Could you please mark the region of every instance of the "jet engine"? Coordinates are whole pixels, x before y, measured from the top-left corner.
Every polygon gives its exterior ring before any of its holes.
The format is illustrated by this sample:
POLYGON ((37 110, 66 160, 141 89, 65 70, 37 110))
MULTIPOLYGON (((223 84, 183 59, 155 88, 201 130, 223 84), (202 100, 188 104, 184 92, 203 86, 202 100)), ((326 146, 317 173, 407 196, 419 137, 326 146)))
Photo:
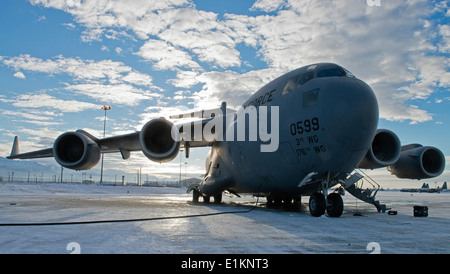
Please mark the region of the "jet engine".
POLYGON ((388 170, 399 178, 416 179, 424 179, 436 177, 443 173, 445 166, 445 158, 443 154, 439 149, 432 147, 424 147, 421 145, 413 144, 411 145, 403 146, 401 150, 400 156, 397 162, 387 167, 388 170))
POLYGON ((389 130, 383 129, 379 129, 376 133, 371 146, 369 150, 363 160, 359 163, 358 168, 369 169, 374 169, 391 165, 395 163, 398 159, 400 155, 401 144, 399 139, 396 134, 389 130))
POLYGON ((140 145, 143 152, 146 157, 153 161, 161 163, 169 162, 175 158, 179 152, 180 144, 180 138, 178 130, 171 122, 163 118, 156 119, 153 119, 146 123, 140 132, 139 139, 140 145))
POLYGON ((79 132, 68 132, 59 136, 54 143, 53 150, 55 160, 63 167, 75 170, 87 170, 95 166, 99 162, 100 158, 100 149, 97 143, 87 136, 79 132))

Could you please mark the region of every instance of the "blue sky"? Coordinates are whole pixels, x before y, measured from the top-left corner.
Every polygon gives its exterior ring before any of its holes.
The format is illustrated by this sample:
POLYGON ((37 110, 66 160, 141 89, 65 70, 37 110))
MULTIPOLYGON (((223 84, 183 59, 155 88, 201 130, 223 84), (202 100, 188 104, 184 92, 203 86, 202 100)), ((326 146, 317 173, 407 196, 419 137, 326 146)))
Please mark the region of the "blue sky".
MULTIPOLYGON (((225 100, 231 105, 238 105, 257 89, 283 73, 308 64, 325 61, 339 63, 373 87, 380 104, 380 127, 396 131, 403 144, 418 143, 439 147, 450 161, 449 129, 450 79, 450 10, 447 1, 426 1, 380 0, 381 6, 369 7, 366 0, 328 0, 318 1, 266 0, 248 1, 136 0, 132 1, 82 0, 3 0, 0 13, 0 153, 4 156, 9 154, 13 137, 19 134, 22 151, 51 147, 53 140, 63 132, 82 128, 101 137, 103 126, 101 105, 112 105, 112 110, 108 112, 108 136, 138 130, 152 117, 217 106, 225 100)), ((179 158, 166 165, 153 164, 138 152, 128 161, 122 161, 118 155, 108 155, 104 166, 113 173, 122 168, 132 173, 141 166, 144 172, 164 176, 176 176, 179 171, 179 158)), ((198 149, 188 161, 187 174, 198 175, 203 172, 206 149, 198 149)), ((382 181, 396 181, 384 169, 372 172, 382 181)), ((449 167, 439 181, 450 177, 449 167)), ((97 167, 90 172, 98 174, 97 167)))

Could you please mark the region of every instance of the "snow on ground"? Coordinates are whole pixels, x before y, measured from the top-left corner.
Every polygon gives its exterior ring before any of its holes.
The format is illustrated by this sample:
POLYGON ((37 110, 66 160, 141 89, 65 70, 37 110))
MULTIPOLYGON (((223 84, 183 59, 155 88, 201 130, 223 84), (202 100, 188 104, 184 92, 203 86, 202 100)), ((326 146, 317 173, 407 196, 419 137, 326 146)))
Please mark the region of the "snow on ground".
MULTIPOLYGON (((138 222, 90 224, 57 226, 34 226, 0 227, 0 253, 58 253, 67 254, 74 250, 83 253, 137 253, 190 254, 219 253, 223 254, 286 253, 370 253, 369 243, 375 242, 379 247, 381 253, 450 253, 450 193, 431 194, 425 193, 403 193, 396 191, 378 192, 378 199, 399 213, 395 216, 377 213, 374 207, 357 200, 348 194, 344 196, 345 210, 341 218, 311 217, 307 209, 308 197, 303 197, 303 205, 299 211, 289 211, 265 208, 265 199, 261 199, 257 208, 249 213, 234 213, 203 217, 170 219, 138 222), (413 205, 424 205, 429 207, 429 217, 413 217, 413 205), (357 211, 363 216, 353 216, 357 211)), ((71 184, 41 184, 7 183, 0 185, 0 223, 53 222, 63 222, 180 216, 235 211, 247 211, 253 207, 257 200, 249 195, 240 198, 224 197, 224 205, 191 204, 191 195, 185 193, 185 189, 120 186, 121 187, 71 184)))

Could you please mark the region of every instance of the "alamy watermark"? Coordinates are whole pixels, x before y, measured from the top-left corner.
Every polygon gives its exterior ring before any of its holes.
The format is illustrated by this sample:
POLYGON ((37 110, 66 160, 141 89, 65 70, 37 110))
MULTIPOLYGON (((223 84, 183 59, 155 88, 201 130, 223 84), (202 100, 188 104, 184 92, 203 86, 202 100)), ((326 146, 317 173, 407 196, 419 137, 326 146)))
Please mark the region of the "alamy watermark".
POLYGON ((379 243, 377 242, 371 242, 367 244, 366 250, 369 251, 373 251, 369 254, 381 254, 381 247, 379 243))
MULTIPOLYGON (((79 243, 75 242, 71 242, 67 244, 66 249, 68 251, 72 251, 68 254, 81 254, 81 246, 79 243)), ((377 242, 371 242, 367 244, 366 249, 366 250, 372 252, 369 254, 381 254, 381 247, 379 243, 377 242)))
POLYGON ((71 251, 70 255, 71 254, 81 254, 81 247, 79 243, 75 242, 71 242, 67 244, 66 249, 67 251, 71 251))
POLYGON ((260 106, 256 109, 253 105, 245 108, 241 106, 230 108, 228 106, 226 114, 219 110, 203 111, 191 114, 182 115, 181 118, 199 117, 208 120, 199 121, 191 123, 184 123, 179 130, 175 124, 172 130, 172 138, 176 141, 184 141, 188 142, 195 141, 204 141, 208 142, 221 141, 261 141, 260 152, 273 152, 277 150, 279 145, 279 106, 260 106))

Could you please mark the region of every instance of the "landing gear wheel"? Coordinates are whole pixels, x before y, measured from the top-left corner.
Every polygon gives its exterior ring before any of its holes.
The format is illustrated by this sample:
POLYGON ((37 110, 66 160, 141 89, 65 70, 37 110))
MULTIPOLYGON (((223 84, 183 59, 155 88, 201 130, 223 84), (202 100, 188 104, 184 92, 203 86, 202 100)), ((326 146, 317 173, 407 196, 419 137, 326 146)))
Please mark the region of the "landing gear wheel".
POLYGON ((274 206, 274 202, 271 196, 267 196, 266 199, 267 201, 266 206, 269 208, 273 208, 274 206))
POLYGON ((319 217, 323 215, 325 213, 326 207, 326 203, 324 195, 321 193, 317 192, 315 193, 314 193, 310 196, 309 205, 310 214, 315 217, 319 217))
POLYGON ((194 189, 193 190, 193 203, 197 203, 199 202, 200 192, 198 190, 194 189))
POLYGON ((342 215, 344 206, 342 198, 338 193, 332 193, 327 196, 327 208, 326 206, 327 213, 329 217, 339 217, 342 215))
POLYGON ((206 204, 210 203, 210 196, 203 196, 203 202, 206 204))
POLYGON ((218 193, 220 194, 217 194, 213 196, 214 198, 214 203, 216 204, 220 204, 222 201, 222 193, 218 193))

